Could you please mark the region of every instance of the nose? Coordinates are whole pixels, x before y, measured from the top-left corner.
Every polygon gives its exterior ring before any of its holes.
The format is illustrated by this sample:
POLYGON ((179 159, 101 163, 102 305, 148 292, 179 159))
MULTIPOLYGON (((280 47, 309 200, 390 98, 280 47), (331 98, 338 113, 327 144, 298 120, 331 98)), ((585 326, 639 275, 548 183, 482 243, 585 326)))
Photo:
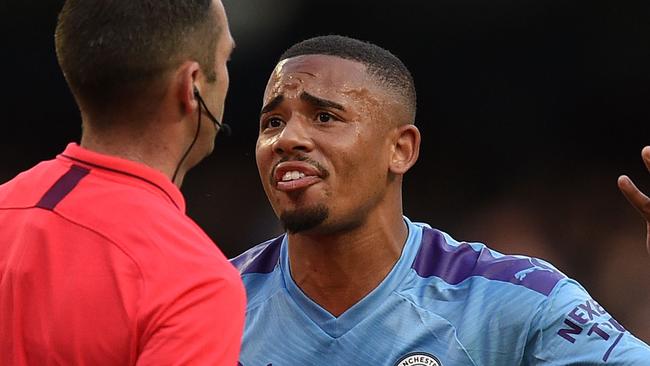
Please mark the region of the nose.
POLYGON ((285 155, 300 152, 310 152, 313 148, 313 142, 311 134, 310 136, 309 122, 299 117, 292 117, 285 125, 275 141, 273 147, 274 152, 280 155, 285 155))

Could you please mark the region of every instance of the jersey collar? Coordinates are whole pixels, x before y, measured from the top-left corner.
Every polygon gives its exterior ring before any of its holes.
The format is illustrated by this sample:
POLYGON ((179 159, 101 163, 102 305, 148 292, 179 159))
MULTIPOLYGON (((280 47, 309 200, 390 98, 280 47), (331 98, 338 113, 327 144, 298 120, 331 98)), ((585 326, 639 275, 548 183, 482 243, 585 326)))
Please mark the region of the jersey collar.
POLYGON ((74 143, 69 143, 63 153, 57 155, 57 159, 67 160, 91 169, 99 169, 123 175, 140 181, 158 188, 163 195, 182 212, 184 213, 186 208, 185 201, 180 190, 168 177, 161 172, 141 163, 113 156, 103 154, 86 149, 74 143))
POLYGON ((404 278, 410 271, 422 239, 422 227, 411 222, 408 218, 404 217, 409 233, 400 258, 382 282, 366 296, 338 317, 334 316, 312 300, 298 287, 291 276, 288 255, 288 236, 284 236, 280 252, 280 266, 286 289, 298 307, 327 334, 334 338, 340 337, 366 318, 372 312, 378 308, 398 287, 402 283, 404 278))

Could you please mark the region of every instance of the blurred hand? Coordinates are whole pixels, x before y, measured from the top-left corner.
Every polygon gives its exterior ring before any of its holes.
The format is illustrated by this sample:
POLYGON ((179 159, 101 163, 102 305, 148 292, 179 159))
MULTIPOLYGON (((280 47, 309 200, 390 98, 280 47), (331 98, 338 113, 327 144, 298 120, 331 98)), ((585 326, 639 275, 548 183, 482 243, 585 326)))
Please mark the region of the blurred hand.
MULTIPOLYGON (((650 252, 650 198, 636 187, 629 177, 623 175, 618 178, 618 186, 626 198, 640 213, 646 221, 647 230, 646 247, 649 254, 650 252)), ((648 170, 650 171, 650 146, 647 146, 642 149, 641 156, 648 170)))

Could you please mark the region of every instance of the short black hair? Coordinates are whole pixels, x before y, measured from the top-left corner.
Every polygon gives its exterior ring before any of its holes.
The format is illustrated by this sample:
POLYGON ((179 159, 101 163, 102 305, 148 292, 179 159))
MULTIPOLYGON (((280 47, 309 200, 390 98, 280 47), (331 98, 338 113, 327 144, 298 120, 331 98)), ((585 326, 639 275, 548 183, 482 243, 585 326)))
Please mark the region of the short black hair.
POLYGON ((217 42, 221 28, 215 15, 212 0, 66 0, 59 15, 55 35, 57 58, 66 79, 75 97, 87 107, 105 109, 112 103, 128 103, 136 94, 142 94, 151 83, 159 78, 166 72, 187 59, 192 59, 198 62, 210 82, 216 80, 216 74, 214 70, 217 42))
POLYGON ((305 55, 329 55, 359 62, 365 65, 367 72, 378 80, 381 84, 394 91, 398 95, 404 97, 410 121, 403 121, 407 123, 414 123, 416 110, 416 92, 412 75, 402 61, 388 50, 369 42, 339 35, 326 35, 308 39, 295 44, 285 51, 280 57, 280 61, 290 58, 305 55))

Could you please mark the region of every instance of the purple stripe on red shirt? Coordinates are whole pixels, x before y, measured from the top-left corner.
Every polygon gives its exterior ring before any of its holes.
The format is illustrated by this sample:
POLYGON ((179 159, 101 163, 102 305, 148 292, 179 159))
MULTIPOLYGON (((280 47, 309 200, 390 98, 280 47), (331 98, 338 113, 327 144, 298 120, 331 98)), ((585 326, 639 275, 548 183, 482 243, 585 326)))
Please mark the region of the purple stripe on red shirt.
POLYGON ((280 254, 280 250, 284 235, 275 239, 265 242, 250 250, 230 260, 233 265, 239 270, 241 275, 249 273, 269 273, 273 271, 278 262, 280 254))
POLYGON ((466 243, 462 243, 458 246, 449 245, 441 232, 428 228, 423 228, 422 242, 412 267, 420 277, 426 277, 435 276, 450 284, 455 285, 471 277, 478 276, 492 280, 506 282, 522 286, 548 296, 559 280, 566 278, 563 274, 534 258, 507 256, 495 257, 488 248, 483 248, 479 252, 466 243))
POLYGON ((37 207, 49 210, 53 210, 77 185, 90 171, 89 169, 76 165, 72 165, 70 169, 54 183, 52 187, 47 191, 37 204, 36 207, 37 207))

